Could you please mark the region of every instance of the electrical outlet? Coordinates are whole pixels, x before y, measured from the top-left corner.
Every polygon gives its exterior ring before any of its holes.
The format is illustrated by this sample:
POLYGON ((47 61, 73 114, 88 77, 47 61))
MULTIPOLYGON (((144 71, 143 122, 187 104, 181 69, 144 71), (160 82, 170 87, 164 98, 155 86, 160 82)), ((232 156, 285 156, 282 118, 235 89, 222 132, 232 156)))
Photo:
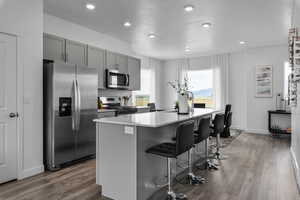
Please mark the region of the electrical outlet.
POLYGON ((126 134, 133 135, 134 133, 134 127, 130 126, 125 126, 124 129, 124 133, 126 134))

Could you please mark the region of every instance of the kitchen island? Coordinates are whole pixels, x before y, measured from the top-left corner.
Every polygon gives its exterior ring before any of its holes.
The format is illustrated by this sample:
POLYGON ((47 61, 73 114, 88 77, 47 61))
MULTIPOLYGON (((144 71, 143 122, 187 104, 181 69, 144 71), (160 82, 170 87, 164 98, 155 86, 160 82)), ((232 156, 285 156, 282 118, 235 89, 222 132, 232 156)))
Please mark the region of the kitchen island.
MULTIPOLYGON (((146 149, 154 145, 165 142, 170 142, 176 133, 176 128, 179 123, 191 120, 195 120, 195 127, 198 121, 201 117, 210 116, 217 111, 210 109, 195 109, 194 112, 187 115, 178 115, 177 112, 171 111, 140 113, 107 118, 97 119, 93 121, 97 123, 97 128, 96 171, 96 183, 102 186, 102 194, 107 197, 117 200, 143 200, 147 199, 156 191, 160 188, 158 183, 166 176, 167 172, 166 159, 155 156, 145 153, 146 149)), ((186 160, 187 156, 183 155, 178 159, 186 160)), ((177 175, 181 170, 173 170, 177 175)), ((175 169, 175 162, 173 162, 173 169, 175 169)))

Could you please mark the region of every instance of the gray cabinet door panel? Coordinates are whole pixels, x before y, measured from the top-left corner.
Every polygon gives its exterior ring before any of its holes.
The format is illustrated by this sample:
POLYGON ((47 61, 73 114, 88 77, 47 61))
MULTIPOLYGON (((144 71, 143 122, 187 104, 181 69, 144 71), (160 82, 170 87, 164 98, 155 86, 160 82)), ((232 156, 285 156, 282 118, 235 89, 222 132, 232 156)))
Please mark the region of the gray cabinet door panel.
POLYGON ((44 34, 43 43, 43 55, 44 59, 55 60, 57 60, 65 62, 65 39, 58 37, 52 35, 44 34))
POLYGON ((112 52, 108 51, 106 51, 106 68, 109 69, 118 69, 117 62, 116 54, 112 52))
POLYGON ((88 66, 95 67, 97 67, 98 73, 98 88, 104 89, 105 87, 105 51, 101 49, 93 47, 88 46, 88 66))
POLYGON ((116 56, 116 62, 119 69, 119 72, 122 73, 127 74, 128 72, 128 57, 124 55, 118 54, 116 56))
POLYGON ((72 41, 68 40, 66 42, 66 61, 69 63, 81 65, 87 65, 86 57, 87 55, 87 45, 72 41))
POLYGON ((109 69, 117 70, 121 73, 123 73, 127 74, 128 72, 128 60, 127 56, 121 54, 115 53, 108 51, 106 53, 106 68, 109 69))
POLYGON ((129 89, 134 91, 135 90, 140 90, 141 80, 141 61, 138 59, 132 57, 128 57, 128 64, 129 82, 129 89))

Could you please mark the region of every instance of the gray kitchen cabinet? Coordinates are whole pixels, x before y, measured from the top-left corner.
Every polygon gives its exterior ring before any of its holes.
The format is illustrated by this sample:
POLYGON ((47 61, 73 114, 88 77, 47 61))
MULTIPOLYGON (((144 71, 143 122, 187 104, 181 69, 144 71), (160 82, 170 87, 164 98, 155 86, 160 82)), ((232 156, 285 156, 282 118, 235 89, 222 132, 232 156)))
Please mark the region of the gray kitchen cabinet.
POLYGON ((116 58, 116 62, 119 68, 119 72, 122 73, 123 73, 127 74, 128 72, 128 57, 124 55, 118 54, 117 54, 116 58))
POLYGON ((88 46, 87 59, 87 65, 93 67, 97 67, 98 71, 98 88, 103 89, 105 89, 105 50, 100 49, 95 47, 88 46))
POLYGON ((108 51, 106 51, 106 67, 107 69, 116 70, 118 69, 116 59, 116 54, 112 52, 108 51))
POLYGON ((82 65, 87 65, 87 45, 78 42, 67 40, 66 41, 66 62, 68 63, 82 65))
POLYGON ((135 91, 136 90, 140 90, 141 80, 141 61, 142 60, 131 57, 128 57, 128 64, 129 82, 129 90, 135 91))
POLYGON ((120 54, 108 51, 106 51, 106 68, 108 69, 117 70, 121 73, 128 73, 128 63, 127 56, 120 54))
POLYGON ((55 60, 65 62, 66 57, 65 56, 66 40, 62 38, 55 36, 47 34, 44 34, 43 41, 43 55, 44 59, 55 60))

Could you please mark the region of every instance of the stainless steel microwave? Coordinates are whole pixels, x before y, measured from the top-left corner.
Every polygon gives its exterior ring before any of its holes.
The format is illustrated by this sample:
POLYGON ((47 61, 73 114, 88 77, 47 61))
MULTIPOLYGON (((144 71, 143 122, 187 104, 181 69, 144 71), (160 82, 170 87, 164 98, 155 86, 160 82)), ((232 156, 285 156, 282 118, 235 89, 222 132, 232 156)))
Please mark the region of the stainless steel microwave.
POLYGON ((121 73, 117 70, 114 70, 106 69, 106 86, 107 88, 116 89, 129 89, 129 74, 121 73))

